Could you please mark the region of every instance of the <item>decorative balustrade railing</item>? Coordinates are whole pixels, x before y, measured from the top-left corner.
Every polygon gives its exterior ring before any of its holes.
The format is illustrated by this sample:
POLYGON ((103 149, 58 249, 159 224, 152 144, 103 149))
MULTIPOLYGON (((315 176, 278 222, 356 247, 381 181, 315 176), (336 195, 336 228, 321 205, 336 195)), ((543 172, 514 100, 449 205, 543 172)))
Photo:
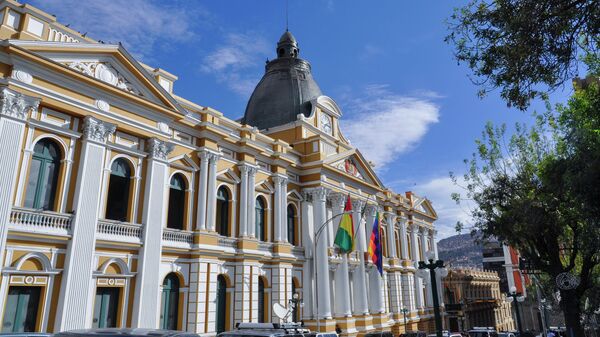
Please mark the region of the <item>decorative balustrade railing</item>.
POLYGON ((25 208, 15 207, 11 210, 9 222, 11 230, 22 231, 26 231, 46 233, 68 235, 71 231, 71 226, 73 215, 53 212, 49 211, 43 211, 25 208))
POLYGON ((236 249, 238 240, 237 238, 225 237, 219 237, 218 242, 219 245, 225 247, 236 249))
POLYGON ((166 228, 163 229, 162 238, 166 245, 184 246, 185 247, 191 246, 193 243, 193 232, 187 231, 178 230, 174 229, 166 228))
POLYGON ((99 239, 132 242, 141 242, 143 231, 142 225, 123 222, 116 221, 112 220, 102 219, 98 221, 97 231, 99 239))

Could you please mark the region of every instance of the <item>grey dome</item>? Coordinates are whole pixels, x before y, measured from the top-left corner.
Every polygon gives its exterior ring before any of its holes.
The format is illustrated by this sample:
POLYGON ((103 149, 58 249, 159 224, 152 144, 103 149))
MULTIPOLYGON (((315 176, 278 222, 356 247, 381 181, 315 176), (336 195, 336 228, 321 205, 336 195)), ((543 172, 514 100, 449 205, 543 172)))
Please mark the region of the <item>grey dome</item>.
POLYGON ((320 88, 312 78, 310 63, 297 57, 299 52, 297 41, 290 32, 286 31, 281 37, 277 45, 277 58, 267 63, 264 75, 254 90, 247 105, 243 122, 248 125, 263 129, 285 124, 295 121, 300 113, 309 116, 311 109, 310 101, 322 95, 320 88))

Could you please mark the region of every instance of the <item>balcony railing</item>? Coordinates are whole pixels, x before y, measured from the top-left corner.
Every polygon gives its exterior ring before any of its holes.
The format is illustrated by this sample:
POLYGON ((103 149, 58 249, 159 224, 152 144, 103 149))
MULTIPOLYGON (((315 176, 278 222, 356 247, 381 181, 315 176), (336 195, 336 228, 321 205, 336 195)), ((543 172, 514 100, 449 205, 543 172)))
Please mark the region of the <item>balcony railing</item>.
POLYGON ((229 248, 237 249, 237 244, 238 240, 237 238, 225 237, 219 237, 218 242, 219 246, 221 246, 229 248))
POLYGON ((193 232, 167 228, 164 228, 163 231, 162 238, 165 245, 169 246, 185 248, 191 248, 193 241, 193 232))
POLYGON ((53 212, 49 211, 40 211, 26 208, 14 207, 11 212, 9 221, 10 225, 10 230, 48 234, 63 235, 71 235, 71 226, 73 215, 53 212))
POLYGON ((102 219, 98 221, 98 226, 97 230, 98 236, 97 238, 102 240, 135 243, 141 243, 143 228, 141 225, 116 221, 112 220, 102 219))

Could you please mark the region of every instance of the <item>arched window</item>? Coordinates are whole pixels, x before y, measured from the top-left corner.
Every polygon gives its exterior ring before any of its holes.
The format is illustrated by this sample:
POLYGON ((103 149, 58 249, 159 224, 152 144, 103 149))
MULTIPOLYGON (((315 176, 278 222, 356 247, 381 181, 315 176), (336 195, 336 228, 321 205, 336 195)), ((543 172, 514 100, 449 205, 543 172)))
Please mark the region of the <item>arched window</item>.
POLYGON ((114 161, 111 167, 111 171, 107 196, 106 219, 110 219, 120 221, 127 221, 130 189, 131 171, 129 163, 124 158, 119 158, 114 161))
POLYGON ((217 288, 216 293, 217 291, 216 304, 217 304, 216 311, 216 332, 217 334, 225 331, 226 327, 227 308, 226 307, 226 290, 227 284, 224 275, 218 275, 217 280, 217 288))
POLYGON ((386 257, 388 256, 387 243, 387 235, 386 230, 385 228, 381 228, 381 237, 380 241, 381 241, 382 252, 382 256, 386 257))
POLYGON ((396 230, 394 233, 396 245, 396 256, 398 257, 402 257, 402 250, 400 236, 399 232, 396 230))
POLYGON ((256 238, 262 241, 266 241, 265 217, 266 214, 265 209, 265 203, 263 198, 259 197, 256 199, 255 214, 255 230, 256 238))
POLYGON ((216 231, 221 235, 225 236, 229 236, 229 205, 230 197, 226 187, 222 186, 218 189, 217 194, 216 217, 216 231))
POLYGON ((170 180, 169 197, 168 213, 167 228, 180 229, 180 230, 184 229, 185 200, 185 193, 186 187, 184 177, 180 174, 174 174, 170 180))
POLYGON ((297 239, 296 222, 296 215, 294 207, 292 205, 288 205, 287 210, 287 239, 290 244, 294 245, 298 245, 297 239))
POLYGON ((164 280, 161 299, 162 305, 161 304, 160 325, 161 329, 172 330, 178 330, 178 319, 179 297, 179 279, 176 274, 170 272, 164 280))
POLYGON ((1 332, 32 332, 39 331, 36 326, 38 317, 40 298, 42 287, 24 286, 10 286, 8 292, 6 299, 5 309, 1 332))
POLYGON ((409 259, 412 260, 413 258, 412 246, 411 239, 409 234, 406 235, 408 253, 409 259))
POLYGON ((263 323, 267 321, 267 320, 266 316, 268 312, 266 309, 267 302, 265 289, 266 287, 264 279, 261 277, 259 277, 258 282, 258 307, 257 318, 259 323, 263 323))
POLYGON ((60 150, 55 141, 45 138, 35 144, 33 154, 30 166, 24 206, 29 208, 49 210, 54 210, 55 197, 58 179, 60 163, 60 150))

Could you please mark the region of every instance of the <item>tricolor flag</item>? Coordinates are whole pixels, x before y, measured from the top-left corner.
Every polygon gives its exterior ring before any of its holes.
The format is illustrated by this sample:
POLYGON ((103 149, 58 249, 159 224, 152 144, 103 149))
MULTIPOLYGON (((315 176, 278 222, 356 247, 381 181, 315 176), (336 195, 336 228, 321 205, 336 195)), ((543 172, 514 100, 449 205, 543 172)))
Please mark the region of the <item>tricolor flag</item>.
POLYGON ((379 220, 379 215, 377 211, 375 218, 368 248, 368 254, 373 262, 376 266, 381 276, 383 276, 383 266, 382 249, 380 237, 379 220))
POLYGON ((334 244, 337 245, 342 253, 348 253, 352 251, 354 247, 354 226, 352 216, 351 214, 352 210, 351 200, 349 194, 348 196, 345 205, 343 214, 341 218, 339 226, 335 237, 334 244))

